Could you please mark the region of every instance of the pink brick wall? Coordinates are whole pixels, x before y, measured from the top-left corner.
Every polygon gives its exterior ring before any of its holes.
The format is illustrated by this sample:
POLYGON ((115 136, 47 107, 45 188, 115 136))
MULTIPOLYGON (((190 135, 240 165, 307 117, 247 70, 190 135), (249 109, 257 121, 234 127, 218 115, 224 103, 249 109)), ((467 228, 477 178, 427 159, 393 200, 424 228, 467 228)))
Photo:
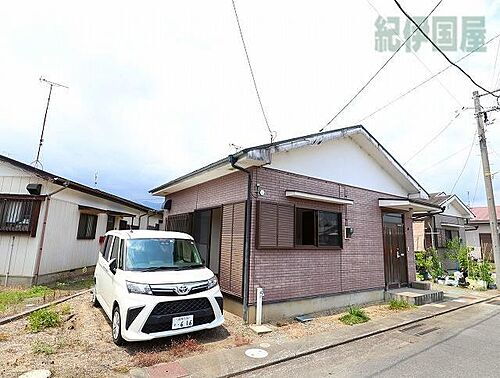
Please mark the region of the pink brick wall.
MULTIPOLYGON (((300 206, 333 211, 342 211, 344 224, 354 227, 354 236, 349 240, 344 240, 343 250, 307 249, 273 250, 257 250, 255 243, 255 199, 252 205, 252 232, 250 274, 250 302, 255 302, 255 288, 260 287, 264 288, 266 302, 352 291, 384 288, 385 283, 382 229, 382 214, 378 204, 378 198, 397 198, 391 195, 265 168, 253 168, 253 184, 260 184, 266 193, 262 200, 294 204, 300 206), (337 197, 344 197, 354 200, 354 205, 338 205, 302 200, 293 200, 285 196, 285 190, 296 190, 337 197)), ((167 196, 172 199, 171 215, 247 200, 247 175, 238 171, 231 174, 167 196)), ((415 264, 414 259, 411 214, 405 214, 405 229, 408 249, 408 269, 410 282, 415 279, 415 264)))
POLYGON ((170 211, 165 213, 165 215, 174 215, 193 211, 197 209, 211 208, 225 204, 247 200, 247 174, 239 171, 230 174, 172 194, 166 197, 172 200, 172 207, 170 211))
MULTIPOLYGON (((265 168, 254 169, 253 182, 260 184, 266 193, 262 200, 293 204, 304 207, 334 211, 342 211, 344 224, 354 228, 353 238, 344 241, 343 250, 307 249, 271 250, 257 249, 254 240, 252 244, 250 284, 250 294, 251 302, 255 301, 255 289, 260 286, 264 289, 265 301, 275 301, 319 295, 362 290, 383 288, 385 284, 382 227, 382 212, 378 205, 378 198, 397 198, 386 194, 265 168), (354 200, 354 205, 336 205, 288 198, 284 195, 286 190, 295 190, 330 196, 345 197, 354 200)), ((415 276, 411 214, 405 217, 405 229, 408 248, 409 279, 413 281, 415 276)), ((252 236, 255 236, 255 211, 253 211, 252 228, 252 236)))

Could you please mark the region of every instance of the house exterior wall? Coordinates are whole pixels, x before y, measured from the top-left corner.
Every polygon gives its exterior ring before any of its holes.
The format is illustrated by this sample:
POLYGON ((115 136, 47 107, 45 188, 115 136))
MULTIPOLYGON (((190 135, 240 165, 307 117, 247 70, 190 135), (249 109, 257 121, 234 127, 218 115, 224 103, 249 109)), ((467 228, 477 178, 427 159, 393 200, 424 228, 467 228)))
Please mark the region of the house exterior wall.
MULTIPOLYGON (((98 220, 95 239, 90 240, 77 240, 77 232, 80 213, 78 206, 82 205, 107 210, 132 214, 136 216, 134 224, 139 224, 138 217, 145 212, 140 210, 71 189, 67 188, 51 197, 39 273, 41 276, 54 273, 72 270, 95 265, 97 260, 99 236, 104 235, 106 229, 107 215, 103 213, 98 215, 98 220)), ((41 205, 35 238, 23 233, 12 233, 0 232, 0 277, 5 276, 8 271, 11 283, 29 283, 34 274, 36 257, 41 237, 43 220, 48 200, 44 200, 41 205)), ((28 183, 37 183, 42 184, 42 194, 48 194, 63 187, 54 184, 35 175, 4 162, 0 162, 0 194, 28 194, 26 187, 28 183)), ((147 228, 147 215, 141 218, 141 228, 147 228)), ((149 223, 153 225, 160 217, 152 216, 149 223)), ((129 220, 132 218, 123 218, 129 220)))
POLYGON ((351 138, 342 138, 323 142, 319 144, 314 144, 293 150, 274 153, 269 168, 308 176, 362 188, 404 197, 408 197, 408 190, 395 180, 393 176, 357 143, 351 138), (337 162, 334 164, 325 164, 325 162, 337 162))
POLYGON ((413 233, 414 247, 415 251, 421 251, 425 250, 425 221, 421 220, 419 221, 414 221, 413 224, 413 233))
MULTIPOLYGON (((164 216, 174 215, 191 212, 202 209, 210 208, 232 203, 244 201, 247 199, 247 176, 244 172, 236 171, 229 175, 218 178, 180 191, 167 196, 167 198, 172 200, 172 206, 170 211, 165 211, 164 216)), ((163 222, 166 226, 166 221, 163 222)))
MULTIPOLYGON (((354 228, 352 239, 344 240, 343 250, 317 248, 301 249, 258 249, 255 242, 256 224, 255 210, 252 213, 252 235, 250 277, 250 303, 254 303, 256 287, 264 288, 265 303, 364 290, 382 289, 385 285, 382 219, 382 212, 378 204, 379 198, 398 198, 388 194, 367 190, 309 177, 267 168, 254 169, 253 181, 264 189, 265 195, 262 200, 296 205, 300 207, 339 212, 343 213, 343 225, 348 225, 354 228), (295 190, 323 195, 348 198, 354 201, 354 205, 340 205, 288 198, 284 195, 286 190, 295 190)), ((405 215, 405 232, 407 248, 409 281, 415 280, 415 269, 411 213, 405 215)))
POLYGON ((467 245, 473 248, 472 255, 479 260, 482 256, 481 251, 480 234, 491 234, 491 229, 489 223, 479 223, 477 224, 472 224, 472 226, 476 226, 477 230, 466 231, 467 239, 467 245))

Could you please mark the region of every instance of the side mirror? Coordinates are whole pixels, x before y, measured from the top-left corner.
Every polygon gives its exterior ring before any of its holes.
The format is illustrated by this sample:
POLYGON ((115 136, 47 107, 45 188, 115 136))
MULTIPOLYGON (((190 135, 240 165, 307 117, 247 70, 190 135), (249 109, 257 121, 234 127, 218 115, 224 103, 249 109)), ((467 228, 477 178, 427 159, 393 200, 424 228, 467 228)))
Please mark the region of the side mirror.
POLYGON ((114 274, 116 273, 117 265, 117 260, 118 259, 114 258, 109 262, 109 268, 112 274, 114 274))

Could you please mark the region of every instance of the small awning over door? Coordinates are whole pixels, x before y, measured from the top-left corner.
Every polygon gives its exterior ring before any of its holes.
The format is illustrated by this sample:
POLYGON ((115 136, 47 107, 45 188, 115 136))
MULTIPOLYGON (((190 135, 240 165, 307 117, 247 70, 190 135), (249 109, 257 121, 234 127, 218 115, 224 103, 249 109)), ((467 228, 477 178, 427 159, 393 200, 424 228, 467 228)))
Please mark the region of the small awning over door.
POLYGON ((439 206, 428 203, 422 201, 418 201, 409 199, 379 199, 379 207, 384 208, 395 210, 404 211, 422 212, 437 211, 442 210, 439 206))

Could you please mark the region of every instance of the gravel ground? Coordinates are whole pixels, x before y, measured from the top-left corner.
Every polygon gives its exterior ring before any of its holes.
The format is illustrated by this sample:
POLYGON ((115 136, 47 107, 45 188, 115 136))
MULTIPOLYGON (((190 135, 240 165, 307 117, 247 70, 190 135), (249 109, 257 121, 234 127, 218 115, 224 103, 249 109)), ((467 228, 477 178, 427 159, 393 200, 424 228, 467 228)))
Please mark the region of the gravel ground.
MULTIPOLYGON (((67 301, 71 309, 61 326, 33 334, 27 331, 27 319, 21 319, 0 327, 0 377, 16 377, 27 370, 44 368, 51 370, 55 377, 114 377, 126 375, 129 369, 135 366, 146 366, 161 362, 173 361, 197 353, 209 352, 216 349, 231 348, 248 344, 265 342, 277 344, 302 337, 346 326, 338 320, 340 313, 325 312, 316 315, 313 321, 303 324, 293 321, 272 324, 273 333, 257 336, 242 323, 241 319, 229 313, 225 313, 225 324, 219 328, 177 337, 130 344, 125 347, 116 347, 112 341, 110 324, 102 310, 92 307, 90 301, 90 293, 67 301), (41 346, 48 346, 48 352, 35 352, 41 346)), ((368 315, 373 319, 390 315, 392 311, 385 305, 376 305, 365 308, 368 315)))

